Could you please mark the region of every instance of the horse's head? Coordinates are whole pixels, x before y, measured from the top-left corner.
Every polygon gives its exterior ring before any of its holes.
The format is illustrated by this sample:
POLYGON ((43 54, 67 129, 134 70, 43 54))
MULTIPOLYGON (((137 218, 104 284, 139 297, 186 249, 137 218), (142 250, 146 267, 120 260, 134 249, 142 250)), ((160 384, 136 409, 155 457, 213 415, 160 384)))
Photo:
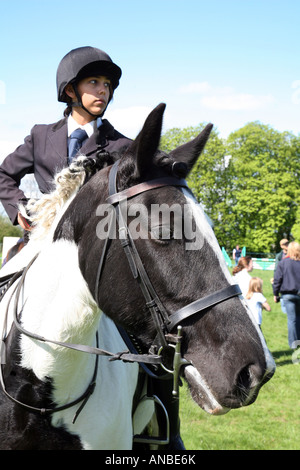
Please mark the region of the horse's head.
POLYGON ((157 323, 161 323, 163 333, 175 333, 179 322, 182 327, 182 353, 189 364, 181 370, 188 383, 194 400, 208 412, 218 414, 253 402, 260 388, 274 373, 274 363, 259 329, 241 298, 231 288, 232 281, 213 231, 202 210, 185 185, 184 181, 203 149, 213 126, 208 124, 198 137, 173 151, 168 155, 158 150, 160 138, 164 105, 159 105, 148 117, 140 134, 121 158, 118 167, 107 168, 99 172, 81 189, 72 223, 72 236, 79 245, 79 259, 81 271, 102 310, 136 337, 147 350, 157 336, 157 323), (109 196, 107 180, 109 172, 116 171, 116 176, 109 185, 116 186, 118 194, 109 196), (213 294, 227 289, 230 295, 216 299, 213 294), (104 247, 110 221, 112 229, 109 233, 112 242, 104 247), (112 205, 117 208, 119 216, 117 222, 112 217, 112 205), (200 306, 198 299, 208 299, 208 303, 200 306), (118 227, 124 227, 119 234, 118 227))

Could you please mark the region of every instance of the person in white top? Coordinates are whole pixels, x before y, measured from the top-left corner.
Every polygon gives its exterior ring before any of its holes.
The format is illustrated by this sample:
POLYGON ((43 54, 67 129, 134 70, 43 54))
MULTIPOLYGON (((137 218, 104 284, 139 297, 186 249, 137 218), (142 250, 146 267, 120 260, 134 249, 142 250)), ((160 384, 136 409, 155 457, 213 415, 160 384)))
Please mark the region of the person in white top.
POLYGON ((238 284, 241 289, 243 297, 247 295, 249 287, 250 280, 252 279, 249 273, 253 270, 253 262, 251 257, 249 256, 244 256, 246 257, 241 257, 238 262, 238 265, 234 267, 233 271, 234 281, 237 285, 238 284))
POLYGON ((248 305, 256 320, 259 326, 261 325, 262 321, 262 308, 269 312, 271 309, 265 297, 262 292, 263 280, 257 277, 252 277, 249 285, 249 289, 246 298, 248 305))

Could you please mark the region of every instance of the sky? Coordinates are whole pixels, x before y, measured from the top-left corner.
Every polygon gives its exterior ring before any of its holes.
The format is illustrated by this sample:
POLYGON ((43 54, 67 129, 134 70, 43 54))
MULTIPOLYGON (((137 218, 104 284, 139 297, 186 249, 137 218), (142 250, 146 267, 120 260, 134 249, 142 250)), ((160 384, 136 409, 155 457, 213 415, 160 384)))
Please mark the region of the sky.
POLYGON ((160 102, 167 103, 163 131, 176 127, 184 128, 206 122, 212 122, 220 136, 224 138, 250 121, 259 121, 281 132, 288 131, 298 135, 300 131, 300 34, 299 30, 300 0, 162 0, 123 0, 86 2, 75 0, 16 0, 12 1, 0 0, 0 161, 20 144, 35 124, 46 124, 58 121, 63 115, 64 105, 56 100, 56 71, 61 58, 73 48, 89 45, 103 49, 122 70, 122 78, 105 116, 117 130, 132 138, 136 136, 149 112, 160 102))

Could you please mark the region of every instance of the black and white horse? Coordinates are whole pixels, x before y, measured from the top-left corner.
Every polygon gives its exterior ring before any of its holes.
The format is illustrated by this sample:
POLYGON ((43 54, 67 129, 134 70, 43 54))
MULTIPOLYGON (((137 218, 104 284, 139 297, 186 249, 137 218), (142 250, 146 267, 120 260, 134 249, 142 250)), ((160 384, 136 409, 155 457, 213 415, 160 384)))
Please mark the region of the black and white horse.
POLYGON ((274 373, 275 366, 261 333, 232 280, 211 227, 202 210, 189 191, 184 180, 204 147, 212 126, 208 125, 196 139, 166 155, 158 150, 164 105, 159 105, 148 117, 141 132, 130 148, 116 159, 117 163, 99 170, 84 184, 85 173, 84 165, 92 163, 83 158, 57 176, 55 191, 37 203, 36 225, 28 245, 0 271, 0 277, 28 266, 7 290, 0 305, 1 336, 0 449, 132 449, 133 436, 143 432, 153 415, 154 404, 139 384, 139 368, 136 351, 120 354, 128 349, 116 326, 120 325, 134 338, 135 346, 145 359, 156 363, 150 367, 152 371, 164 368, 174 373, 174 391, 176 395, 179 374, 187 381, 194 401, 208 413, 219 414, 254 402, 260 388, 274 373))

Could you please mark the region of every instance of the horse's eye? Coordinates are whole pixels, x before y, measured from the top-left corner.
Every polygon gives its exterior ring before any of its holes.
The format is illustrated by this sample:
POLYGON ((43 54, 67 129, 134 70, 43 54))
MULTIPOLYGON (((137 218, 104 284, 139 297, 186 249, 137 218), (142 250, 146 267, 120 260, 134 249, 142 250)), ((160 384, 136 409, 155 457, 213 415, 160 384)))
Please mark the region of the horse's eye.
POLYGON ((158 240, 165 241, 170 240, 173 238, 173 234, 172 230, 169 225, 158 225, 160 226, 151 227, 151 238, 158 240))

